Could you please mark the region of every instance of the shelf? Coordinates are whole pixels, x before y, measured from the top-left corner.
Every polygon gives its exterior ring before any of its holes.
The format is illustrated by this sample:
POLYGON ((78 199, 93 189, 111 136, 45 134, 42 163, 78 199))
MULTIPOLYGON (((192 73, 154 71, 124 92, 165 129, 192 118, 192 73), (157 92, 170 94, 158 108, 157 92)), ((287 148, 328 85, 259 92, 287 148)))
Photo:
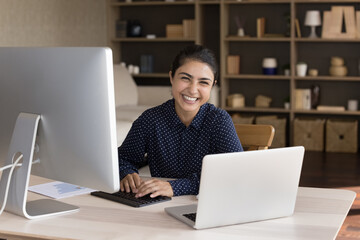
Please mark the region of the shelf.
POLYGON ((169 73, 142 73, 138 74, 133 74, 132 76, 135 78, 169 78, 169 73))
POLYGON ((359 3, 359 0, 294 0, 294 3, 298 3, 315 4, 322 3, 326 4, 331 3, 359 3))
POLYGON ((287 37, 264 37, 260 38, 256 37, 245 37, 233 36, 229 36, 224 39, 226 41, 230 41, 247 42, 290 42, 291 40, 291 38, 287 37))
POLYGON ((263 79, 276 80, 290 80, 290 76, 280 75, 263 75, 245 74, 241 74, 239 75, 225 75, 224 78, 231 79, 258 79, 265 80, 263 79))
POLYGON ((353 76, 335 77, 333 76, 317 76, 315 77, 307 76, 305 77, 297 77, 293 78, 296 80, 305 81, 343 81, 356 82, 360 82, 360 75, 359 77, 353 76))
POLYGON ((115 38, 111 41, 116 42, 193 42, 196 40, 193 38, 174 38, 158 37, 153 39, 149 38, 142 37, 136 38, 138 37, 128 37, 124 38, 115 38))
POLYGON ((282 108, 267 108, 249 107, 238 108, 230 107, 226 107, 224 108, 226 111, 239 112, 259 112, 276 113, 289 113, 290 111, 290 110, 282 108))
POLYGON ((360 116, 360 111, 328 111, 310 110, 294 110, 295 115, 296 114, 300 114, 319 115, 351 115, 360 116))
POLYGON ((111 6, 116 7, 121 7, 128 6, 130 7, 135 6, 133 7, 140 6, 159 6, 183 5, 193 5, 196 3, 193 1, 177 1, 173 2, 159 1, 137 1, 135 2, 115 2, 111 3, 111 6))
POLYGON ((292 111, 296 114, 323 115, 353 115, 360 116, 360 111, 328 111, 308 110, 292 110, 281 108, 266 108, 248 107, 238 108, 228 107, 223 108, 227 111, 234 112, 255 112, 276 113, 289 113, 292 111))
POLYGON ((219 0, 200 0, 197 2, 201 5, 216 5, 220 4, 221 1, 219 0))
POLYGON ((333 43, 340 42, 338 43, 346 42, 350 42, 359 43, 360 41, 360 39, 358 38, 308 38, 304 37, 302 38, 295 38, 295 42, 309 42, 313 43, 320 42, 329 42, 333 43))
POLYGON ((287 3, 285 4, 290 4, 291 0, 224 0, 224 3, 227 4, 282 4, 287 3))

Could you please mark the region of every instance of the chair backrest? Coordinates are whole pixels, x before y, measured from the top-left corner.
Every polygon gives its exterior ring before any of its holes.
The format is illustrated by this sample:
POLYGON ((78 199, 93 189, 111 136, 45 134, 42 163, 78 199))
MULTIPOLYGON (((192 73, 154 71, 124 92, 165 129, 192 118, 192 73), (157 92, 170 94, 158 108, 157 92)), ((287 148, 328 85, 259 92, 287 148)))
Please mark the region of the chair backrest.
POLYGON ((274 127, 271 125, 246 124, 245 124, 234 124, 237 134, 240 140, 243 147, 245 151, 253 150, 257 150, 268 149, 268 147, 270 147, 274 137, 275 131, 274 127))

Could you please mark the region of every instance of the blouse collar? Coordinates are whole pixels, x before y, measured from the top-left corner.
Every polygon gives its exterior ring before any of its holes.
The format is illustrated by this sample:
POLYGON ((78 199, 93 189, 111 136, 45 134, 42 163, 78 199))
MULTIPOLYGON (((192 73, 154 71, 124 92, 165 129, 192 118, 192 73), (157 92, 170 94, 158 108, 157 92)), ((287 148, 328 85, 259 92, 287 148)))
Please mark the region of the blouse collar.
MULTIPOLYGON (((168 101, 167 100, 166 105, 167 112, 170 116, 170 120, 171 119, 170 123, 172 127, 183 126, 181 127, 186 127, 184 123, 182 123, 179 117, 176 112, 175 107, 175 101, 176 100, 172 99, 168 101)), ((208 103, 204 103, 200 108, 194 119, 192 121, 190 125, 188 126, 198 130, 200 129, 203 122, 205 118, 206 114, 206 108, 207 110, 209 104, 208 103)))

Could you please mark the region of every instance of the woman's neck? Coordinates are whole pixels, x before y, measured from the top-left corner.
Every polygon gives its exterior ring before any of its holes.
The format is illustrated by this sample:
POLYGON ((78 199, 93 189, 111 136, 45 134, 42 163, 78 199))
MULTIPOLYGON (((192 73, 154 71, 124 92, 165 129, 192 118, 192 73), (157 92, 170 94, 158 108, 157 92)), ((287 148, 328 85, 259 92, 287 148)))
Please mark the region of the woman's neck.
POLYGON ((199 110, 199 109, 195 112, 187 112, 178 110, 179 108, 180 107, 176 107, 176 103, 175 106, 175 110, 181 122, 187 127, 189 126, 195 117, 199 110))

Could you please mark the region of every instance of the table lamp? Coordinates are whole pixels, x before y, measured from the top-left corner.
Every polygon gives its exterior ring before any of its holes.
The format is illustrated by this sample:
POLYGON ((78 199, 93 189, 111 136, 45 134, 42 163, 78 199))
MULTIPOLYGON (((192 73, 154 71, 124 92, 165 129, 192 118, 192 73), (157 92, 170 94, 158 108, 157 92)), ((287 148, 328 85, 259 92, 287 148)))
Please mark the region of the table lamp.
POLYGON ((309 10, 311 11, 307 11, 306 13, 304 25, 306 26, 310 26, 311 28, 311 32, 309 36, 309 38, 318 38, 318 37, 315 30, 316 26, 320 26, 321 24, 321 20, 320 11, 314 10, 309 10))

